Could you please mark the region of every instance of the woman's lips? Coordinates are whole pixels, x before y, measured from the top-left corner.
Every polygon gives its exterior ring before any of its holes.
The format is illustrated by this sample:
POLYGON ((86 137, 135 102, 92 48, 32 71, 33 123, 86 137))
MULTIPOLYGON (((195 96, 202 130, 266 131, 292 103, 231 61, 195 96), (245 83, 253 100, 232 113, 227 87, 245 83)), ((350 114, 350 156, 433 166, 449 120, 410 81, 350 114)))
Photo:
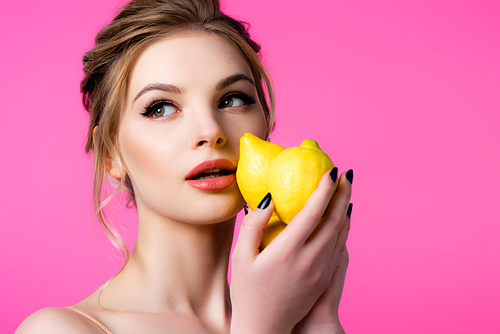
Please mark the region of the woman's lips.
POLYGON ((208 191, 222 190, 227 188, 231 186, 236 180, 235 173, 230 174, 213 178, 202 179, 192 180, 185 180, 189 185, 193 187, 201 190, 208 191))
MULTIPOLYGON (((186 182, 193 187, 201 190, 208 191, 222 190, 231 186, 236 180, 235 174, 236 166, 230 161, 226 159, 215 159, 217 160, 204 161, 192 169, 186 176, 186 182), (214 169, 224 170, 217 173, 216 177, 212 177, 193 179, 198 175, 207 171, 213 170, 214 169)), ((210 175, 205 173, 204 177, 210 175)))

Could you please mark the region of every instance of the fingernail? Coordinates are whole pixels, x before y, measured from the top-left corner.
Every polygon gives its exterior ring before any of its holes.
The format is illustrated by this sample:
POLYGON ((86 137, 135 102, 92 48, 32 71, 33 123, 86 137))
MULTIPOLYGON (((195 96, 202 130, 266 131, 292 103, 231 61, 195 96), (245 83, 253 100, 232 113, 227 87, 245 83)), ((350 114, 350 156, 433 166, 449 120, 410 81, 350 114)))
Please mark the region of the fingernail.
POLYGON ((244 210, 246 216, 248 213, 248 208, 246 204, 244 206, 244 210))
POLYGON ((261 210, 262 210, 266 209, 269 205, 271 200, 271 193, 268 193, 259 204, 257 208, 261 210))
POLYGON ((351 202, 348 207, 347 212, 346 214, 349 219, 351 216, 353 204, 351 202))
POLYGON ((353 179, 353 171, 351 168, 348 172, 347 170, 346 177, 346 178, 352 185, 353 179))
POLYGON ((330 177, 333 183, 336 183, 337 180, 338 168, 336 167, 332 169, 330 173, 330 177))

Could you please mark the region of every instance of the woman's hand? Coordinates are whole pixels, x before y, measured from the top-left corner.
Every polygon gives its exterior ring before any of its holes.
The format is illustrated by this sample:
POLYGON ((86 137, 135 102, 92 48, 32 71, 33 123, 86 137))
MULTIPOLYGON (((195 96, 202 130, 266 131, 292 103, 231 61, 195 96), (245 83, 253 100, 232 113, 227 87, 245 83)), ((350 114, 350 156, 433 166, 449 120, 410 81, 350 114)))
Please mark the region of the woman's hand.
POLYGON ((294 328, 292 334, 302 334, 313 333, 317 334, 324 333, 335 334, 333 333, 343 334, 345 333, 342 327, 338 316, 339 304, 343 289, 349 258, 345 243, 350 226, 350 217, 346 217, 346 221, 342 230, 339 236, 339 240, 336 246, 335 255, 332 256, 332 261, 338 260, 338 264, 329 286, 323 293, 308 314, 294 328), (341 253, 339 257, 339 251, 341 253))
POLYGON ((273 211, 272 200, 269 205, 252 211, 243 220, 236 246, 233 253, 232 264, 231 297, 233 309, 231 328, 231 333, 290 333, 296 324, 303 320, 299 326, 303 325, 308 328, 317 323, 326 323, 338 318, 335 305, 339 302, 345 273, 338 269, 346 238, 346 215, 351 194, 351 186, 344 173, 339 180, 338 188, 334 195, 335 182, 327 172, 305 206, 281 234, 276 237, 266 249, 259 253, 259 246, 263 230, 273 211), (328 314, 328 319, 323 315, 328 314))

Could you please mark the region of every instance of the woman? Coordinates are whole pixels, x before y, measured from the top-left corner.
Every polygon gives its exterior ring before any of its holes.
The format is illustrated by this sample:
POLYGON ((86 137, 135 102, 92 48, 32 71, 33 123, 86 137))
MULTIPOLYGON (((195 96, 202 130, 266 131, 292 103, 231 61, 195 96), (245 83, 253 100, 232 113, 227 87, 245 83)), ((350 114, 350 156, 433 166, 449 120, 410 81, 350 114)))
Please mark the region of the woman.
POLYGON ((125 265, 110 281, 87 298, 71 307, 43 309, 28 317, 18 329, 17 333, 288 333, 343 333, 337 313, 348 261, 345 246, 350 223, 352 170, 337 177, 337 168, 326 173, 305 207, 279 236, 263 252, 258 252, 262 231, 273 211, 272 197, 269 193, 256 210, 249 212, 243 221, 233 257, 231 289, 226 280, 236 214, 242 209, 244 203, 237 186, 234 175, 239 156, 239 139, 246 131, 266 139, 273 127, 274 112, 273 97, 270 82, 257 54, 260 48, 249 36, 243 25, 220 12, 218 0, 131 1, 96 38, 96 46, 84 56, 84 77, 81 87, 85 105, 91 116, 86 150, 94 153, 94 197, 97 216, 113 242, 125 255, 125 265), (130 254, 103 210, 111 196, 101 201, 102 188, 108 173, 129 191, 130 200, 138 209, 139 231, 134 251, 130 254), (269 97, 270 108, 266 99, 265 88, 269 97))

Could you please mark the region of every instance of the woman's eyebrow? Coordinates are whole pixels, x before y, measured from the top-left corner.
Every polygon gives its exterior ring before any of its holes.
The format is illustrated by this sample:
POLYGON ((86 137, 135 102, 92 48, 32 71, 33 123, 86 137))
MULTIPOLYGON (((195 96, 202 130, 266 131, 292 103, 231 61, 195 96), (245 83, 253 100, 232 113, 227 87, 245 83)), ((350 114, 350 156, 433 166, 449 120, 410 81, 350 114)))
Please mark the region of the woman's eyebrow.
POLYGON ((244 74, 234 74, 222 80, 217 84, 216 89, 220 90, 238 81, 243 80, 250 82, 255 87, 255 83, 251 78, 244 74))
MULTIPOLYGON (((153 83, 155 84, 150 84, 141 89, 138 93, 133 100, 132 104, 134 104, 136 100, 147 92, 153 90, 158 90, 170 93, 183 94, 184 92, 182 89, 174 85, 169 84, 157 83, 153 83)), ((255 82, 251 78, 244 74, 234 74, 222 80, 217 84, 216 89, 219 90, 223 89, 236 82, 241 80, 245 80, 255 86, 255 82)))
POLYGON ((178 94, 183 94, 183 90, 178 87, 174 85, 169 84, 157 83, 153 83, 155 84, 150 84, 146 86, 142 89, 139 92, 135 97, 132 104, 141 96, 147 92, 153 90, 160 90, 166 92, 178 94))

